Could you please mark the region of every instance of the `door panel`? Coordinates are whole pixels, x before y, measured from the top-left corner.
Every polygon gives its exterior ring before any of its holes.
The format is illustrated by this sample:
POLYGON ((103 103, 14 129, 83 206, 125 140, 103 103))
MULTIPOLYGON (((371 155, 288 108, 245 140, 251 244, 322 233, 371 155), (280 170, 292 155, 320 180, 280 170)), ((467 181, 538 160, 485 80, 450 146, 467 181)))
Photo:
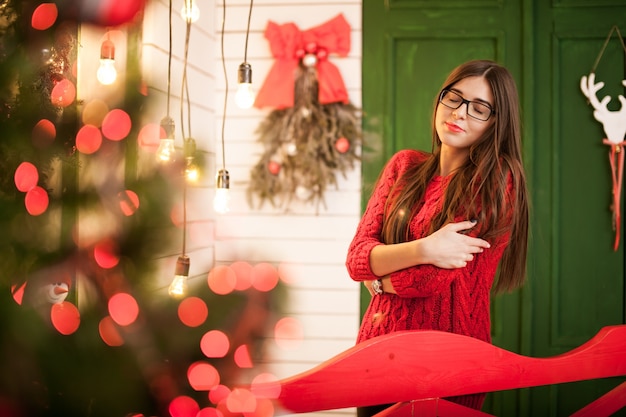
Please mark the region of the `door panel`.
MULTIPOLYGON (((491 58, 508 66, 518 83, 522 103, 524 156, 531 198, 531 233, 528 268, 528 283, 522 290, 494 298, 492 305, 492 336, 495 344, 518 353, 539 357, 556 355, 575 348, 589 339, 603 326, 624 323, 625 300, 624 271, 624 235, 617 251, 613 250, 611 171, 602 126, 593 117, 593 110, 580 90, 580 78, 590 72, 612 26, 619 23, 621 33, 626 35, 626 3, 622 0, 449 0, 388 0, 363 2, 363 122, 364 138, 363 161, 363 198, 365 203, 383 165, 395 151, 405 148, 431 149, 430 129, 433 101, 446 74, 459 63, 474 58, 491 58)), ((592 381, 490 394, 483 411, 505 416, 565 416, 596 398, 625 379, 613 378, 601 381, 592 381)), ((609 110, 619 110, 618 94, 626 94, 621 82, 626 76, 624 51, 615 34, 608 43, 596 70, 597 81, 606 83, 598 96, 612 95, 609 110)))

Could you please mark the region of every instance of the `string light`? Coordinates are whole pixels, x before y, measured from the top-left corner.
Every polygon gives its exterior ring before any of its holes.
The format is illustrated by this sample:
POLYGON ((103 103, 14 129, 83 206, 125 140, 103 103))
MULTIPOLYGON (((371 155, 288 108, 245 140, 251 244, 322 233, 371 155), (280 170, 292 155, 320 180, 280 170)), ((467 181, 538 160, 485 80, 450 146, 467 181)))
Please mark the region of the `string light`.
POLYGON ((247 61, 248 37, 249 37, 251 14, 252 12, 253 0, 251 0, 250 3, 244 50, 244 62, 238 67, 238 86, 235 99, 238 106, 243 109, 251 108, 255 100, 255 94, 252 85, 252 67, 247 61))
POLYGON ((177 259, 174 278, 169 287, 168 290, 169 295, 173 297, 182 297, 186 295, 187 291, 187 282, 189 274, 190 262, 189 257, 185 255, 181 255, 177 259))
POLYGON ((161 120, 160 124, 165 133, 163 137, 160 139, 160 143, 156 153, 157 162, 162 163, 172 163, 175 159, 175 149, 174 140, 175 126, 174 121, 170 116, 171 83, 172 44, 172 0, 169 0, 169 39, 168 62, 167 89, 167 115, 161 120))
POLYGON ((115 66, 115 45, 110 39, 110 33, 107 31, 107 38, 101 43, 100 65, 97 71, 97 78, 100 83, 104 85, 109 85, 114 83, 117 77, 117 72, 115 66))
POLYGON ((181 16, 184 21, 192 23, 196 22, 199 18, 200 15, 200 11, 197 5, 195 0, 184 0, 183 6, 181 10, 181 16))
POLYGON ((223 7, 223 17, 221 31, 221 54, 225 83, 224 104, 223 108, 221 134, 222 158, 222 168, 217 172, 216 181, 216 191, 213 202, 214 210, 218 213, 222 214, 229 211, 229 202, 230 198, 229 193, 229 175, 225 165, 225 142, 224 138, 228 92, 228 78, 225 60, 224 45, 224 40, 226 13, 226 3, 224 0, 223 7))

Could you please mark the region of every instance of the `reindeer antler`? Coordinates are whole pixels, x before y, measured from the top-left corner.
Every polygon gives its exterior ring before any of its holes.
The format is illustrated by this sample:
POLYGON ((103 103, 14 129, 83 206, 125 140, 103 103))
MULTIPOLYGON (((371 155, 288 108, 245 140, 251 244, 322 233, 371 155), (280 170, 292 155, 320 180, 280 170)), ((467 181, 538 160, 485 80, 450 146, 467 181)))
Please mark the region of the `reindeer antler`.
MULTIPOLYGON (((596 97, 596 93, 605 86, 603 82, 595 83, 595 73, 591 72, 588 76, 582 76, 580 87, 584 95, 588 98, 590 103, 595 110, 593 114, 596 120, 603 124, 604 130, 608 141, 614 144, 619 144, 623 142, 626 134, 626 99, 621 95, 617 96, 621 104, 621 109, 618 111, 610 111, 607 106, 611 99, 607 94, 600 102, 596 97)), ((626 87, 626 80, 622 80, 622 84, 626 87)))

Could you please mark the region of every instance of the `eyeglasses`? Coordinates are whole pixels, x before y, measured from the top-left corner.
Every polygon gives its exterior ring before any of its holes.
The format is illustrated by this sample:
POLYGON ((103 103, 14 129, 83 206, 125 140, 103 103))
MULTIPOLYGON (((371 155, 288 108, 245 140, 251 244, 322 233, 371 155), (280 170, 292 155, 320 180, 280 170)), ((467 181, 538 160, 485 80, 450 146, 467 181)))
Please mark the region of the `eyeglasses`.
POLYGON ((470 101, 465 99, 459 94, 450 90, 443 90, 439 97, 439 102, 445 106, 452 109, 459 109, 463 104, 467 104, 467 114, 473 118, 482 121, 487 121, 495 111, 487 104, 477 101, 470 101))

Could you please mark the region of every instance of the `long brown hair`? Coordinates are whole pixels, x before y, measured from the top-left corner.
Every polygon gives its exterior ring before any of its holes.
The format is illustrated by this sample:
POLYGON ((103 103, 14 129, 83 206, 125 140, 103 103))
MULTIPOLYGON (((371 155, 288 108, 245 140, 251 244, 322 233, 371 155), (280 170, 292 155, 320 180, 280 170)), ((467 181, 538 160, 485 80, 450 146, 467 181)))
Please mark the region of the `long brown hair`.
MULTIPOLYGON (((442 209, 434 218, 430 226, 430 234, 461 215, 468 219, 477 219, 480 237, 488 241, 505 233, 510 232, 510 240, 501 260, 499 276, 494 288, 496 292, 510 291, 522 285, 525 279, 528 232, 528 196, 521 152, 521 130, 518 94, 514 79, 506 68, 490 60, 475 60, 464 63, 451 72, 440 91, 450 88, 464 78, 475 76, 484 77, 491 87, 494 99, 494 120, 481 138, 470 147, 469 157, 451 178, 445 193, 442 209), (510 181, 513 188, 507 187, 510 181)), ((409 240, 409 222, 419 208, 428 184, 438 172, 441 149, 441 141, 435 129, 435 115, 438 104, 438 95, 435 100, 432 123, 432 152, 425 161, 405 173, 396 184, 386 205, 382 233, 385 243, 399 243, 409 240), (406 216, 407 208, 410 208, 411 216, 406 216)))

